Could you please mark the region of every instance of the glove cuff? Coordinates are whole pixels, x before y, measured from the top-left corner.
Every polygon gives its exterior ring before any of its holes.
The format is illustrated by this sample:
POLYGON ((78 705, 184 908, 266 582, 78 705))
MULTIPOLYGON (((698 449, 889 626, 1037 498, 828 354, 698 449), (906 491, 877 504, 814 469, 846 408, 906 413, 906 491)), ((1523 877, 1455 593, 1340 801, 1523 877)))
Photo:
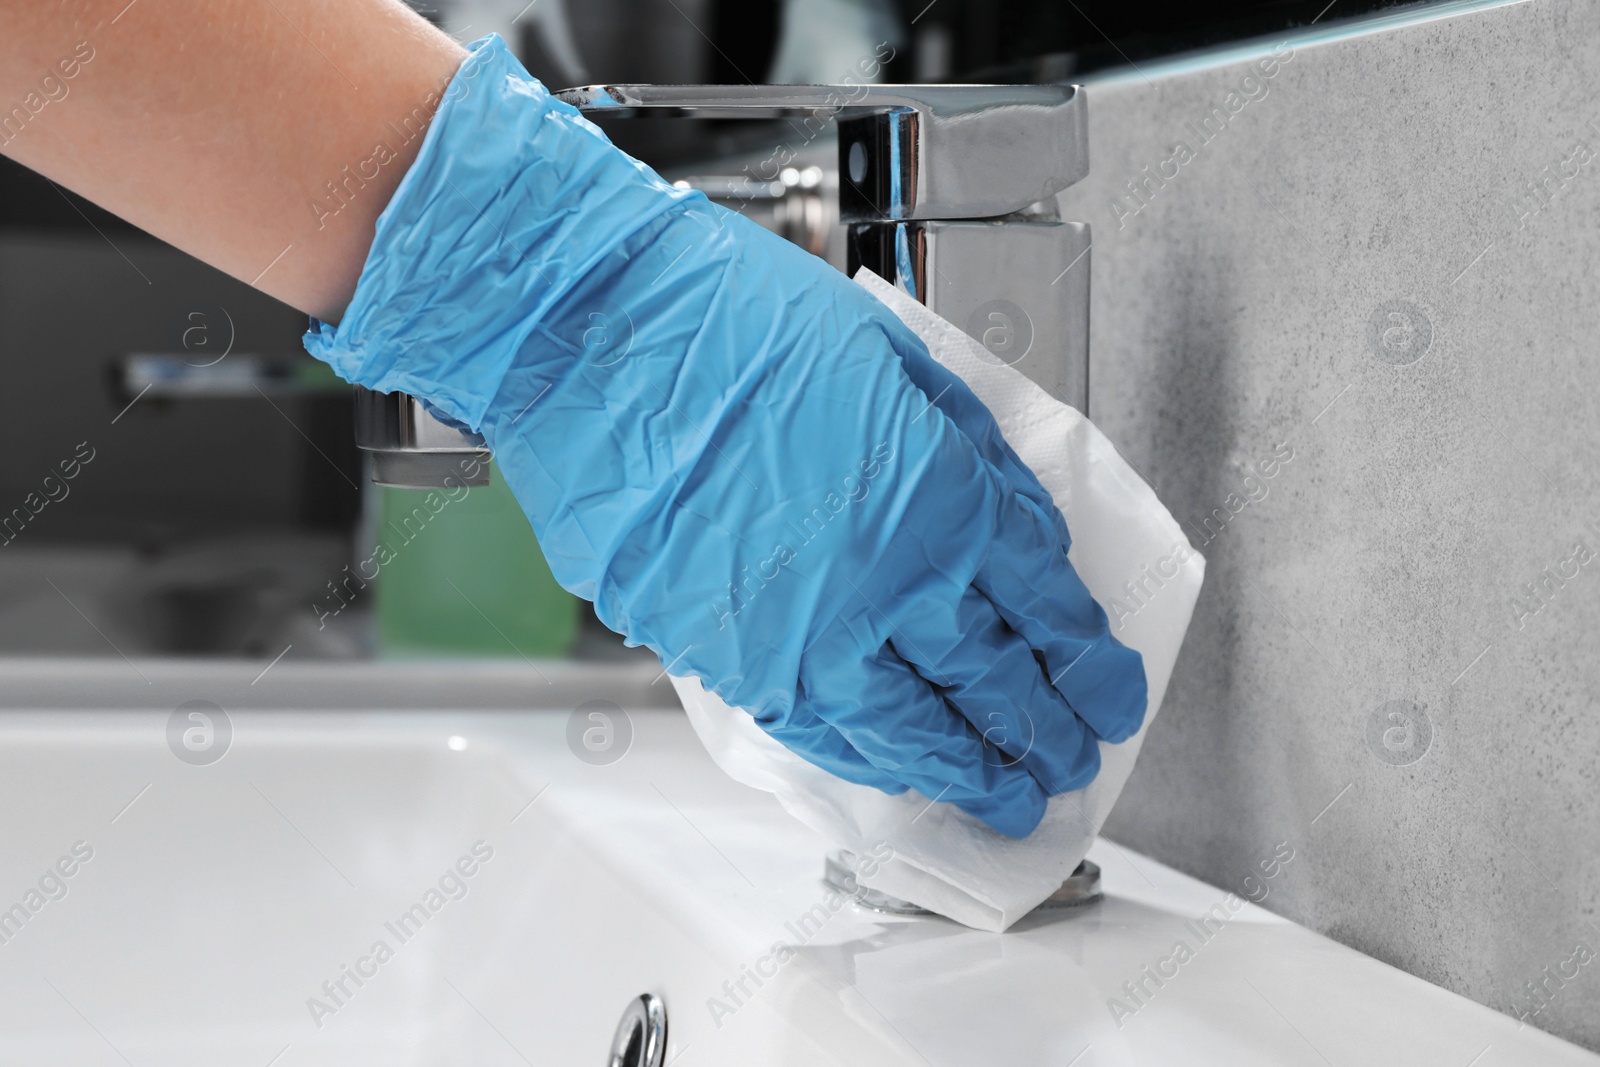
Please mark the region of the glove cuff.
POLYGON ((304 346, 346 379, 379 391, 409 391, 475 430, 528 334, 598 260, 642 226, 689 195, 615 148, 598 128, 553 96, 525 70, 496 34, 476 41, 442 97, 417 158, 376 223, 373 243, 352 299, 338 326, 312 319, 304 346), (605 202, 605 212, 579 210, 579 204, 605 202))

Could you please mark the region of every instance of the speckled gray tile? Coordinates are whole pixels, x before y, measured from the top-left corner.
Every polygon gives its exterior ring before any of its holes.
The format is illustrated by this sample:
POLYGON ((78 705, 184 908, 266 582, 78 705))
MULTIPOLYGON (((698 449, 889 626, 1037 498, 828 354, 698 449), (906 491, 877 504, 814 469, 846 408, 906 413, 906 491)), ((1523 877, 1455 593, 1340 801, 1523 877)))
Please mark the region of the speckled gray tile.
POLYGON ((1297 850, 1264 904, 1420 976, 1594 1049, 1600 1036, 1600 732, 1600 358, 1600 6, 1586 0, 1537 0, 1522 4, 1457 5, 1460 15, 1312 43, 1289 41, 1268 79, 1245 57, 1218 67, 1167 65, 1090 86, 1092 177, 1062 198, 1066 216, 1094 223, 1092 416, 1158 490, 1210 560, 1209 578, 1165 706, 1108 832, 1214 883, 1235 887, 1284 840, 1297 850))

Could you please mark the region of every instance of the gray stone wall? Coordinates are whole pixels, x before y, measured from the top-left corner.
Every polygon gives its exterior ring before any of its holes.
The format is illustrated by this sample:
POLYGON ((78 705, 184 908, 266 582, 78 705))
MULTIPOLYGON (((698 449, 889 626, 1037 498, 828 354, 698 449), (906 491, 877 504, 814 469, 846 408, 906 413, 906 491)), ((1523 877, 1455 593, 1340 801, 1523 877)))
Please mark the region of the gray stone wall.
POLYGON ((1094 223, 1091 415, 1154 485, 1209 560, 1209 576, 1170 693, 1107 833, 1214 883, 1235 889, 1283 841, 1296 849, 1264 905, 1403 969, 1591 1048, 1600 1048, 1600 738, 1600 247, 1600 5, 1584 0, 1452 4, 1266 45, 1205 63, 1168 63, 1089 82, 1093 175, 1062 198, 1066 216, 1094 223))

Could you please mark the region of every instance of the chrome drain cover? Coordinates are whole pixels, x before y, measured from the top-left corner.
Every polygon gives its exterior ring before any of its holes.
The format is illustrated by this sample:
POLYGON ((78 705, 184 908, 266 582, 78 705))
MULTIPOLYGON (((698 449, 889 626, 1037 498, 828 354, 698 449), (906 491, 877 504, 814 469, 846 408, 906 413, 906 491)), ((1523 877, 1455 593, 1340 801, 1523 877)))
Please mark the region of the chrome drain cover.
POLYGON ((662 998, 646 992, 629 1003, 622 1016, 612 1041, 607 1067, 664 1067, 667 1032, 666 1010, 662 998))

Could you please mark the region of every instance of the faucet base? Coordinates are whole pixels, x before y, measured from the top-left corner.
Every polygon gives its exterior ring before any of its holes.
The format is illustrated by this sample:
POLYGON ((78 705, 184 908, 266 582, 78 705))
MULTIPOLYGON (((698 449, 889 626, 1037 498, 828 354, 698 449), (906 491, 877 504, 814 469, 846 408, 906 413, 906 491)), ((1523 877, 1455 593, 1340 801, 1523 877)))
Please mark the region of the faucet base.
MULTIPOLYGON (((843 849, 831 851, 825 858, 823 878, 826 884, 851 896, 858 905, 887 914, 907 916, 924 916, 936 914, 930 910, 874 889, 860 885, 855 873, 857 861, 853 853, 843 849)), ((1037 906, 1036 910, 1064 909, 1093 903, 1102 898, 1100 867, 1091 861, 1085 859, 1051 896, 1037 906)))

